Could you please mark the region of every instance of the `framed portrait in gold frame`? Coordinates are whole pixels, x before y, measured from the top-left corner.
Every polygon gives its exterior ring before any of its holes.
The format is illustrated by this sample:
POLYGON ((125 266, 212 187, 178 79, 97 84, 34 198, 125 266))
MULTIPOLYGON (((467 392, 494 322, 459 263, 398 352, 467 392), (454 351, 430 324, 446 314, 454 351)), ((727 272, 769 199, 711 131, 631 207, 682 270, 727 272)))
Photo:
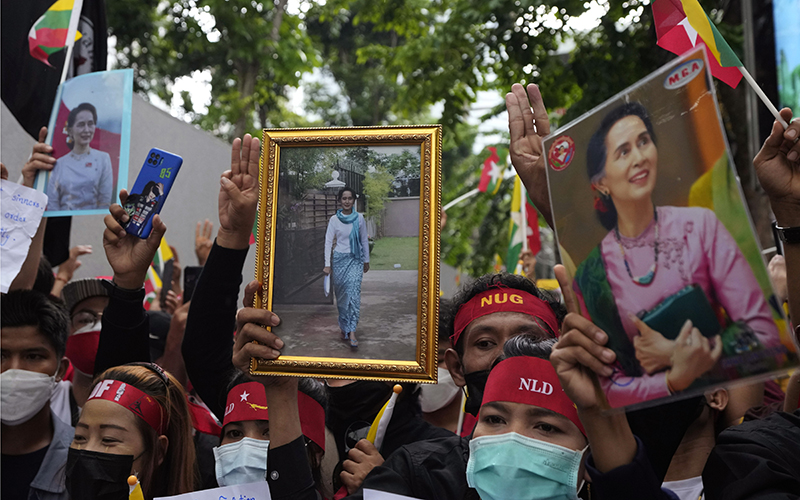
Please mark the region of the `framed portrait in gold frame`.
POLYGON ((262 284, 254 306, 270 310, 282 319, 272 330, 286 344, 276 360, 251 359, 250 374, 433 383, 437 380, 437 339, 439 304, 440 209, 442 128, 438 125, 416 126, 264 129, 259 183, 261 187, 257 228, 256 279, 262 284))

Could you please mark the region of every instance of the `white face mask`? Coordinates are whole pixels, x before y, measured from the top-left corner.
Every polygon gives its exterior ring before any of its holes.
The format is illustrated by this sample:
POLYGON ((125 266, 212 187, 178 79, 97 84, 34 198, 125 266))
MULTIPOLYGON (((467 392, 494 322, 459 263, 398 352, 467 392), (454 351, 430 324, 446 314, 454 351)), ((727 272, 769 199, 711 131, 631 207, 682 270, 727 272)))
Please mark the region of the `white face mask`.
POLYGON ((443 408, 452 402, 460 392, 460 388, 454 383, 448 370, 440 368, 438 371, 438 384, 422 384, 420 401, 423 413, 431 413, 443 408))
POLYGON ((213 448, 215 459, 215 471, 219 486, 230 486, 262 481, 266 480, 267 462, 267 454, 269 446, 269 440, 260 440, 246 437, 237 442, 213 448))
POLYGON ((10 369, 0 374, 0 420, 4 425, 15 426, 27 422, 42 409, 49 400, 56 385, 55 374, 51 376, 41 373, 18 369, 10 369))

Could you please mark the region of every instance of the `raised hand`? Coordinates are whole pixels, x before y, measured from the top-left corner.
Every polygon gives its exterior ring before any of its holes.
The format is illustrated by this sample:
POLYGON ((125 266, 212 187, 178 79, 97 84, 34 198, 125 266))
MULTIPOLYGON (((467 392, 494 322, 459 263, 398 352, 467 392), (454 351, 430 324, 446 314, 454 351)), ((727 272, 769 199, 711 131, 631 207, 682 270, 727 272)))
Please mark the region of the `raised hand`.
POLYGON ((252 357, 268 360, 273 360, 278 358, 284 345, 283 341, 273 333, 267 330, 266 326, 274 327, 280 325, 280 318, 272 312, 262 309, 257 309, 253 307, 255 296, 261 285, 255 280, 246 285, 243 303, 245 307, 239 310, 237 314, 237 333, 235 339, 232 359, 234 366, 245 374, 249 374, 250 361, 252 357))
POLYGON ((613 374, 612 364, 617 357, 611 349, 604 347, 608 341, 608 335, 581 315, 566 269, 558 264, 554 269, 562 291, 568 313, 563 323, 561 334, 551 353, 550 360, 556 371, 563 389, 579 410, 608 409, 608 402, 599 384, 598 375, 607 377, 613 374))
POLYGON ((679 392, 685 390, 699 377, 713 368, 722 355, 722 343, 719 334, 714 338, 715 344, 712 348, 708 339, 702 335, 698 329, 693 327, 691 320, 687 320, 675 342, 675 349, 672 358, 672 367, 667 373, 667 383, 672 392, 679 392))
POLYGON ((509 151, 512 163, 536 207, 552 228, 552 219, 549 196, 547 187, 543 145, 542 138, 550 133, 550 126, 549 119, 538 85, 530 84, 525 88, 520 84, 514 84, 505 99, 509 121, 510 143, 509 151))
MULTIPOLYGON (((103 245, 108 261, 114 272, 114 281, 119 287, 129 289, 138 289, 142 287, 149 267, 166 231, 166 227, 159 214, 153 215, 151 232, 147 239, 141 239, 126 232, 121 224, 126 222, 131 218, 120 204, 112 204, 109 209, 110 214, 106 216, 104 220, 106 227, 103 236, 103 245)), ((127 191, 120 190, 120 200, 123 205, 128 197, 127 191)))
POLYGON ((42 127, 39 132, 39 141, 33 146, 33 151, 31 156, 22 169, 22 176, 23 178, 22 185, 29 187, 33 187, 36 176, 39 170, 51 171, 55 167, 56 159, 52 157, 53 148, 45 143, 48 127, 42 127))
MULTIPOLYGON (((753 163, 761 185, 768 196, 779 225, 786 227, 800 226, 800 140, 800 121, 796 120, 785 130, 777 121, 773 123, 772 131, 756 156, 753 163)), ((792 112, 788 107, 781 110, 781 115, 787 122, 791 122, 792 112)))
POLYGON ((668 340, 659 332, 651 328, 640 319, 633 315, 628 316, 633 321, 641 335, 634 337, 633 342, 637 359, 646 373, 651 374, 662 370, 671 366, 671 359, 675 349, 675 341, 668 340))
POLYGON ((80 260, 78 260, 81 255, 92 254, 92 245, 78 245, 71 248, 69 252, 69 258, 61 264, 59 266, 57 276, 59 280, 63 280, 65 284, 71 280, 75 272, 82 264, 80 260))
POLYGON ((195 252, 200 266, 204 266, 213 245, 213 223, 207 219, 202 223, 197 221, 195 241, 195 252))
POLYGON ((223 173, 220 179, 221 186, 219 196, 219 217, 220 227, 217 237, 217 241, 219 245, 226 248, 239 249, 248 248, 249 240, 256 214, 259 194, 259 186, 258 182, 259 170, 260 140, 247 134, 242 140, 238 138, 233 141, 232 148, 231 169, 223 173))

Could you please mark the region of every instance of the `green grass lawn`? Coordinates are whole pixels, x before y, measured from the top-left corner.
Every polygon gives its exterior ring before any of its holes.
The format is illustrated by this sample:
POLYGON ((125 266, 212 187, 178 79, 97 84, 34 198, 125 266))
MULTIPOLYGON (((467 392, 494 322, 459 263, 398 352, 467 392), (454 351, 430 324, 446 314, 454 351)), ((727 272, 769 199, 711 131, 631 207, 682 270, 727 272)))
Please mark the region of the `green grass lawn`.
POLYGON ((397 270, 418 270, 418 265, 419 245, 418 237, 385 237, 376 241, 372 252, 370 256, 370 269, 375 270, 395 270, 395 264, 399 264, 402 266, 397 270))

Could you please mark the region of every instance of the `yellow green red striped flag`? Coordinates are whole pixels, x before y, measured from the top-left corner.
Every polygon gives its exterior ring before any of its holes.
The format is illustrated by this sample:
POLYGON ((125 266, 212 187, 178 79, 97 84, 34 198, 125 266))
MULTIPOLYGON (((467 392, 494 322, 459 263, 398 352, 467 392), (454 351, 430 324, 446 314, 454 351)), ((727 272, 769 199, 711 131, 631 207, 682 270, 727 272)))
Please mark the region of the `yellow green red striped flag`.
POLYGON ((672 0, 676 7, 680 4, 690 24, 701 38, 722 67, 739 67, 743 65, 726 41, 719 32, 714 24, 702 8, 697 0, 672 0))
MULTIPOLYGON (((32 56, 50 66, 48 59, 50 55, 63 49, 67 44, 67 39, 71 17, 74 6, 74 0, 57 0, 32 26, 28 34, 29 51, 32 56)), ((81 38, 80 32, 76 32, 75 41, 81 38)))

